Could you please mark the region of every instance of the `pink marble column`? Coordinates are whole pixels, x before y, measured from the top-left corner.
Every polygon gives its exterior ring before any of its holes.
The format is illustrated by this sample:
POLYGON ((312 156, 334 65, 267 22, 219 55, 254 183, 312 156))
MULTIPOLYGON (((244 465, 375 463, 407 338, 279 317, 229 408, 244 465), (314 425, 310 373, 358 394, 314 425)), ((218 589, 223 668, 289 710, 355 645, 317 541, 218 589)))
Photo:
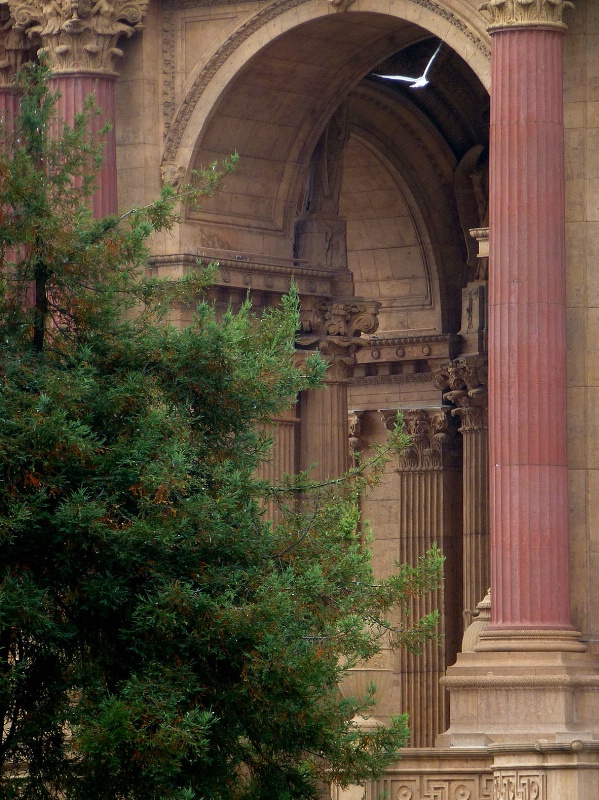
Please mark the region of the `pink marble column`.
POLYGON ((78 72, 68 73, 60 72, 52 80, 53 87, 59 90, 61 95, 58 104, 58 112, 65 122, 72 124, 77 113, 81 112, 85 99, 92 95, 96 106, 101 110, 101 114, 92 116, 91 126, 95 140, 104 144, 103 153, 103 163, 97 178, 98 186, 93 198, 93 209, 95 216, 100 217, 117 213, 118 209, 116 160, 116 141, 114 125, 115 119, 115 75, 78 72), (111 130, 100 136, 100 132, 107 122, 112 126, 111 130))
POLYGON ((486 640, 490 650, 493 639, 537 633, 542 638, 570 630, 569 601, 566 436, 566 365, 564 219, 564 145, 562 79, 563 30, 553 26, 521 27, 492 29, 492 83, 490 187, 489 410, 492 620, 486 640))

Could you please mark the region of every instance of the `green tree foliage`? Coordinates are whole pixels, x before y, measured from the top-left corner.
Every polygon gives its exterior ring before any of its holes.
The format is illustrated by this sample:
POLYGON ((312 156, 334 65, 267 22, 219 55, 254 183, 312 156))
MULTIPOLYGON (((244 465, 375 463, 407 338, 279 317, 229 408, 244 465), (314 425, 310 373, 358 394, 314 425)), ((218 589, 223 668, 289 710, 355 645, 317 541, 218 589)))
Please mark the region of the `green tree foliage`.
MULTIPOLYGON (((206 279, 200 271, 176 283, 147 280, 143 273, 148 235, 174 225, 178 198, 169 186, 155 204, 115 217, 94 221, 88 209, 100 156, 88 133, 91 105, 68 127, 58 126, 44 66, 33 68, 22 82, 23 108, 14 133, 4 132, 0 155, 0 638, 0 794, 5 798, 84 800, 256 800, 317 797, 319 781, 360 782, 379 772, 407 739, 406 721, 402 716, 375 731, 361 731, 351 717, 367 712, 373 697, 343 699, 337 688, 346 670, 376 653, 383 642, 412 647, 433 635, 434 616, 410 624, 407 614, 410 599, 438 584, 442 560, 438 553, 382 582, 373 580, 368 552, 358 533, 357 501, 383 463, 357 468, 341 483, 310 489, 306 475, 282 487, 269 487, 254 476, 269 447, 259 428, 323 376, 317 359, 299 374, 293 356, 298 310, 294 292, 278 308, 256 319, 248 305, 217 320, 209 305, 197 301, 206 279), (191 303, 196 310, 191 326, 179 331, 167 322, 172 303, 191 303), (287 508, 282 524, 272 526, 261 511, 266 497, 279 498, 287 508)), ((221 174, 212 168, 182 192, 189 203, 214 190, 221 174)))

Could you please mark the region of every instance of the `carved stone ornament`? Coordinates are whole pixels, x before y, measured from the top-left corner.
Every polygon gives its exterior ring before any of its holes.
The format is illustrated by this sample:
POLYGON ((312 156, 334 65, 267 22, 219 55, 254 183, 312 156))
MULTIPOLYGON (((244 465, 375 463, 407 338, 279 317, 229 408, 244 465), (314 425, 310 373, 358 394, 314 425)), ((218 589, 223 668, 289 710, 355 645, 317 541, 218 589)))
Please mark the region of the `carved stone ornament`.
POLYGON ((410 438, 410 444, 403 452, 400 458, 400 471, 419 471, 438 470, 459 465, 461 450, 461 439, 457 434, 457 429, 446 409, 440 409, 435 411, 423 410, 408 410, 403 412, 405 431, 410 438))
POLYGON ((185 167, 176 164, 171 162, 166 162, 161 165, 161 176, 164 184, 170 184, 176 188, 180 187, 185 177, 185 167))
POLYGON ((363 442, 360 437, 361 433, 361 418, 365 411, 348 411, 348 421, 349 443, 351 454, 355 456, 355 454, 362 450, 363 442))
POLYGON ((369 335, 374 333, 378 326, 378 310, 381 304, 376 301, 360 300, 356 298, 347 301, 339 300, 325 300, 302 309, 300 315, 301 330, 297 345, 303 349, 318 348, 325 360, 329 363, 328 380, 345 380, 349 374, 349 370, 355 363, 355 351, 368 344, 368 340, 361 338, 362 334, 369 335))
POLYGON ((23 31, 15 27, 7 4, 0 4, 0 86, 7 87, 11 85, 15 75, 29 59, 29 53, 33 48, 33 44, 23 31))
POLYGON ((494 773, 493 800, 547 800, 547 779, 545 774, 532 770, 500 770, 494 773))
POLYGON ((326 0, 337 12, 346 12, 349 8, 356 0, 326 0))
POLYGON ((574 4, 569 0, 489 0, 480 6, 479 10, 487 12, 490 18, 490 24, 487 30, 492 31, 507 27, 550 27, 562 29, 567 28, 562 19, 565 8, 574 8, 574 4))
POLYGON ((41 37, 42 51, 47 54, 52 70, 56 73, 75 70, 114 74, 115 61, 124 54, 116 45, 119 38, 123 36, 130 37, 137 30, 143 29, 142 21, 148 7, 148 0, 75 0, 8 0, 16 30, 23 30, 30 37, 41 37))
POLYGON ((487 429, 487 408, 488 404, 487 381, 487 360, 484 356, 470 359, 461 358, 444 363, 434 375, 433 380, 434 385, 443 392, 443 398, 456 406, 451 412, 452 416, 458 417, 461 422, 460 433, 487 429))

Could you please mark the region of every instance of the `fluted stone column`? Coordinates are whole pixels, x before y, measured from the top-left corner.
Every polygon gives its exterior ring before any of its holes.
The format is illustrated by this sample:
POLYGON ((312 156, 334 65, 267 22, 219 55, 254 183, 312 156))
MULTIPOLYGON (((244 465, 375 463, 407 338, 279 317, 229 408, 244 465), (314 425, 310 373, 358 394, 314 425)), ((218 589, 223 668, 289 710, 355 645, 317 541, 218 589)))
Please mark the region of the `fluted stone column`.
POLYGON ((300 433, 299 463, 301 470, 311 470, 311 477, 316 480, 339 477, 350 467, 350 451, 348 437, 348 405, 347 392, 348 380, 355 361, 355 351, 366 342, 361 340, 361 334, 373 334, 378 326, 377 314, 380 304, 375 301, 351 300, 322 301, 302 309, 302 334, 298 345, 305 350, 317 349, 329 366, 325 379, 326 387, 301 392, 299 403, 300 433))
MULTIPOLYGON (((461 585, 462 560, 461 541, 462 481, 460 471, 460 437, 456 436, 457 426, 446 409, 404 411, 405 427, 412 444, 402 455, 399 465, 399 531, 399 562, 415 564, 435 542, 440 547, 445 557, 444 582, 439 589, 413 601, 413 612, 415 619, 437 608, 440 614, 439 632, 442 638, 440 642, 429 642, 424 645, 422 654, 413 655, 402 649, 399 654, 399 672, 401 676, 401 711, 409 714, 412 734, 411 747, 433 747, 436 735, 446 728, 448 720, 447 697, 439 682, 448 664, 453 663, 460 642, 462 610, 461 585)), ((395 412, 384 412, 389 425, 395 425, 395 412)))
POLYGON ((443 682, 451 696, 450 728, 436 743, 462 747, 493 745, 494 796, 577 797, 584 776, 585 797, 599 797, 599 770, 596 762, 574 760, 571 755, 599 738, 599 661, 588 652, 569 622, 566 432, 565 264, 564 251, 564 169, 562 101, 562 13, 571 3, 560 0, 490 0, 482 7, 491 15, 492 54, 489 353, 489 440, 491 551, 491 620, 471 652, 461 652, 443 682))
MULTIPOLYGON (((260 478, 267 481, 272 485, 276 485, 282 481, 285 475, 295 475, 298 470, 296 446, 298 419, 293 408, 287 412, 279 415, 268 425, 264 427, 264 434, 272 439, 272 447, 268 459, 259 463, 257 473, 260 478)), ((269 501, 267 507, 267 518, 276 523, 281 519, 280 507, 275 502, 269 501)))
POLYGON ((564 140, 562 78, 563 32, 562 13, 570 3, 563 0, 491 0, 482 6, 491 16, 492 66, 490 185, 489 410, 492 621, 479 646, 492 649, 557 649, 577 647, 569 616, 566 432, 566 377, 564 209, 564 140))
POLYGON ((463 477, 463 610, 473 611, 486 594, 489 584, 490 565, 489 546, 488 473, 487 369, 487 359, 483 356, 456 359, 443 365, 434 377, 435 385, 444 392, 444 398, 455 405, 451 413, 461 421, 459 431, 462 435, 463 449, 462 473, 463 477))
POLYGON ((92 134, 99 140, 99 131, 108 123, 113 127, 103 135, 104 150, 102 167, 98 177, 98 188, 93 200, 94 212, 98 217, 118 211, 116 171, 115 100, 116 62, 123 52, 116 46, 119 39, 130 36, 141 27, 148 0, 98 0, 94 3, 49 3, 44 0, 9 0, 9 5, 17 30, 24 30, 30 37, 39 37, 53 74, 53 84, 61 93, 58 109, 62 117, 68 124, 72 124, 77 113, 82 110, 84 100, 91 95, 102 113, 92 120, 92 134))

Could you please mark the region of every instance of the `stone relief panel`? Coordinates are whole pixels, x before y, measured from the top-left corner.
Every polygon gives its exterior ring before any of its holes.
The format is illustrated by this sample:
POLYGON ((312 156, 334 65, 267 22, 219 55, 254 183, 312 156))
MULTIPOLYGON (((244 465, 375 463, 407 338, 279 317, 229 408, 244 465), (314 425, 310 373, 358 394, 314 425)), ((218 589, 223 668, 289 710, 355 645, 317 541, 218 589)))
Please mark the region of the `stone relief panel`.
POLYGON ((492 800, 547 800, 547 790, 546 775, 535 771, 523 770, 517 770, 511 771, 501 770, 495 773, 492 800))
MULTIPOLYGON (((493 777, 485 774, 479 775, 466 774, 450 776, 410 775, 397 780, 386 782, 389 800, 495 800, 493 793, 493 777)), ((376 790, 372 792, 372 797, 376 796, 376 790)))

